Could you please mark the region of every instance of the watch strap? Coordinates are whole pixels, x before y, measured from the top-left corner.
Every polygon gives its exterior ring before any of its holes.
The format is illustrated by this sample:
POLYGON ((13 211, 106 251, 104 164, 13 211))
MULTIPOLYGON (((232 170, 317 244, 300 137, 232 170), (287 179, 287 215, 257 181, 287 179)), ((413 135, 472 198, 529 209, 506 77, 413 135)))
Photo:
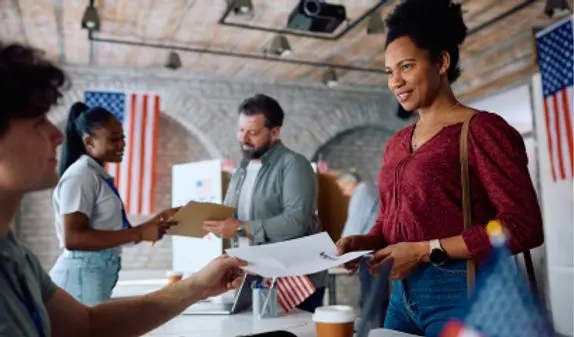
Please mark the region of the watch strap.
POLYGON ((429 253, 433 251, 435 249, 443 250, 439 239, 433 239, 435 240, 430 240, 429 244, 430 248, 429 253))

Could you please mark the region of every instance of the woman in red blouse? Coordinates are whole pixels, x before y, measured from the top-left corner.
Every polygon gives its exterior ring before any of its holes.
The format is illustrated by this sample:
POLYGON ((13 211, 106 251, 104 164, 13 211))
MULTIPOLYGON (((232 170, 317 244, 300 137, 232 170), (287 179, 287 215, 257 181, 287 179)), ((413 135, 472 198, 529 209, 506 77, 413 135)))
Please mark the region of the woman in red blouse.
POLYGON ((484 228, 487 222, 494 219, 500 220, 508 233, 510 246, 514 254, 541 245, 543 241, 541 213, 527 167, 527 156, 521 135, 496 114, 478 111, 459 103, 450 86, 460 76, 459 49, 466 36, 466 27, 463 21, 460 5, 447 0, 406 0, 399 5, 387 19, 388 32, 385 59, 389 88, 406 111, 417 111, 419 119, 416 123, 396 133, 389 141, 386 147, 379 176, 380 210, 376 224, 369 235, 342 238, 337 244, 340 253, 371 248, 376 251, 370 263, 372 272, 376 272, 387 258, 393 257, 394 263, 391 273, 393 288, 384 327, 409 333, 437 336, 445 322, 456 314, 457 306, 466 295, 466 260, 471 259, 480 264, 492 248, 484 228), (462 207, 462 188, 459 157, 459 140, 462 124, 471 114, 475 114, 470 125, 468 152, 471 192, 472 228, 464 229, 462 207))

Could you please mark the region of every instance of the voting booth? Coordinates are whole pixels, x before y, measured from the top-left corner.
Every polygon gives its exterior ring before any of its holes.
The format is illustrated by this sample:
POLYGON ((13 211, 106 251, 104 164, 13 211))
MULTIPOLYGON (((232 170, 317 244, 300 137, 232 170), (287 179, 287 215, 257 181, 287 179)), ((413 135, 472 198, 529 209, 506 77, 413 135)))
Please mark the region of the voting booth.
MULTIPOLYGON (((223 160, 218 159, 174 165, 172 169, 172 206, 177 207, 185 205, 190 201, 206 202, 222 204, 231 175, 222 170, 223 160)), ((227 247, 228 240, 221 239, 211 233, 201 238, 172 235, 172 269, 188 275, 198 271, 212 260, 222 254, 227 247)))

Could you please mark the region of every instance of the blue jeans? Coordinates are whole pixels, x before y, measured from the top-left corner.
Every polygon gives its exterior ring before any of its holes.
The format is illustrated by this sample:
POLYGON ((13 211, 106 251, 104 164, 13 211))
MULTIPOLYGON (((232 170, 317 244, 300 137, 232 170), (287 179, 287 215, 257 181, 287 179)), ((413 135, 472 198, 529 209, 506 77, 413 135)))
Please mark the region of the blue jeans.
POLYGON ((392 282, 392 291, 384 325, 385 328, 428 337, 437 337, 446 323, 453 318, 459 317, 461 310, 460 303, 467 297, 466 274, 466 261, 453 261, 439 267, 428 264, 418 266, 405 280, 392 282))
POLYGON ((53 281, 80 302, 86 305, 91 306, 107 300, 111 298, 112 291, 116 284, 121 266, 121 257, 117 252, 104 250, 105 251, 65 251, 57 260, 50 272, 50 275, 53 281))
MULTIPOLYGON (((363 318, 363 312, 367 299, 371 295, 371 291, 375 281, 375 277, 369 272, 363 259, 359 267, 360 294, 359 305, 361 311, 361 315, 363 318)), ((385 316, 386 310, 387 312, 388 301, 381 301, 377 307, 377 312, 374 318, 371 319, 370 325, 370 329, 380 328, 383 327, 385 316)), ((385 289, 385 295, 386 293, 385 299, 389 298, 388 297, 388 289, 385 289)))

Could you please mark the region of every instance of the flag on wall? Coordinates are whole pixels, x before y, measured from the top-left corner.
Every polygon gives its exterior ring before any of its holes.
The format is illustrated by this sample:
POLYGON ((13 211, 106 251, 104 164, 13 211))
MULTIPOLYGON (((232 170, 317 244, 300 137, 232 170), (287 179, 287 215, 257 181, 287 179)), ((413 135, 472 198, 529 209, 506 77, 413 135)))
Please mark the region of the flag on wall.
POLYGON ((551 337, 555 336, 548 314, 533 291, 527 278, 514 260, 507 245, 508 239, 499 221, 492 221, 487 226, 487 231, 493 248, 489 257, 480 268, 476 281, 476 289, 461 312, 461 317, 446 324, 440 336, 445 337, 551 337))
POLYGON ((304 276, 299 276, 279 277, 276 282, 278 302, 283 311, 287 313, 291 311, 297 306, 303 302, 316 291, 315 285, 311 281, 308 276, 302 275, 304 276))
POLYGON ((84 96, 85 104, 91 107, 98 106, 105 108, 114 114, 123 125, 126 145, 122 162, 118 164, 106 164, 106 169, 114 178, 128 214, 135 215, 145 215, 154 212, 155 172, 157 143, 159 128, 160 95, 148 93, 97 91, 85 91, 84 96))
POLYGON ((542 80, 544 115, 551 174, 553 181, 562 180, 571 180, 574 176, 574 133, 573 129, 574 111, 574 92, 573 88, 574 78, 574 42, 573 19, 570 17, 536 34, 536 42, 540 69, 542 80))

